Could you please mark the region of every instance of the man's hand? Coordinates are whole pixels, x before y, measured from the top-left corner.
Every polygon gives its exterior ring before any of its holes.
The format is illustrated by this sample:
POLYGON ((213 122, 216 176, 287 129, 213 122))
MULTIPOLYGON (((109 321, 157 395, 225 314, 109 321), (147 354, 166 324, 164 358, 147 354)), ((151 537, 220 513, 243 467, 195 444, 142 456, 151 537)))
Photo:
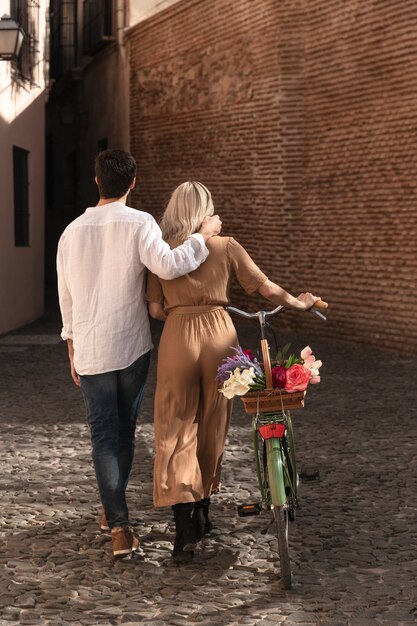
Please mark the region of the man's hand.
POLYGON ((80 387, 80 379, 75 369, 74 364, 72 359, 70 359, 71 371, 71 376, 76 386, 80 387))
POLYGON ((210 217, 205 217, 203 221, 199 232, 203 237, 206 241, 212 237, 218 235, 221 231, 222 223, 218 215, 215 215, 210 217))
POLYGON ((68 352, 70 363, 71 372, 71 376, 76 386, 80 387, 80 379, 75 369, 73 360, 74 356, 73 340, 69 339, 67 341, 68 352))

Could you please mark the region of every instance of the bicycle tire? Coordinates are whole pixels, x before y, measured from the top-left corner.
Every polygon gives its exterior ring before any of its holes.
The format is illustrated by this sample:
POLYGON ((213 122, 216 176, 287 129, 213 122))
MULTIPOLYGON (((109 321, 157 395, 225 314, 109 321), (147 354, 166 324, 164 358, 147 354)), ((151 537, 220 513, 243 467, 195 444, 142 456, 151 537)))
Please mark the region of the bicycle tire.
POLYGON ((289 520, 287 498, 283 467, 283 462, 285 463, 285 454, 279 439, 270 439, 267 443, 267 466, 268 480, 271 497, 271 506, 273 513, 278 544, 279 563, 280 567, 282 587, 286 590, 291 589, 292 582, 291 565, 288 542, 288 524, 289 520))
POLYGON ((284 590, 290 590, 292 586, 291 562, 289 553, 288 540, 288 513, 285 505, 283 506, 273 507, 273 512, 278 542, 278 549, 280 561, 281 583, 284 590))

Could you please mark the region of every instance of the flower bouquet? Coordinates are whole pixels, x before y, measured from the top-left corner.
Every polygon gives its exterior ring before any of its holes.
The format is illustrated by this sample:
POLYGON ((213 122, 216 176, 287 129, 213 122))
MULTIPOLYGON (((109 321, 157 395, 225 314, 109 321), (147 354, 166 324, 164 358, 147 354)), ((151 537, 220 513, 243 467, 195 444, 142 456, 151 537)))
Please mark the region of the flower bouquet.
POLYGON ((244 351, 241 347, 233 348, 235 355, 224 359, 218 369, 216 378, 219 385, 219 392, 229 399, 241 395, 247 413, 266 412, 280 410, 300 408, 304 407, 304 398, 309 384, 316 384, 320 382, 320 376, 319 372, 322 362, 316 359, 309 346, 305 347, 298 356, 289 353, 289 344, 277 354, 271 364, 271 372, 266 376, 263 365, 255 358, 249 350, 244 351))

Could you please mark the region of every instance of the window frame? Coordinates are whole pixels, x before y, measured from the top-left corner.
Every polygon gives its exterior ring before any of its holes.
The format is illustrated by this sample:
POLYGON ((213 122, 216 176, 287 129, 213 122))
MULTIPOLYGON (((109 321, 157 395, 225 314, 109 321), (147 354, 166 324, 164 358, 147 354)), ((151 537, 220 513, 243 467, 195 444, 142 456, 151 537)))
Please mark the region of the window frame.
POLYGON ((13 144, 13 180, 14 214, 14 237, 15 247, 30 247, 30 216, 29 193, 30 189, 29 174, 29 151, 13 144))

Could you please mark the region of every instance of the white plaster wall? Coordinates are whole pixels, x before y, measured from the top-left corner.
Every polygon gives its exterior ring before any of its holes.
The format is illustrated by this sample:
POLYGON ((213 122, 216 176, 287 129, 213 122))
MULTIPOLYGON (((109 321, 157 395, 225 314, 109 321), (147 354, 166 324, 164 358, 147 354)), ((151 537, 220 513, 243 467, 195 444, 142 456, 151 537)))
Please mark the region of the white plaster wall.
POLYGON ((130 5, 129 27, 133 26, 138 23, 165 9, 179 1, 180 0, 131 0, 130 5))
MULTIPOLYGON (((0 60, 0 257, 0 334, 16 328, 41 316, 43 311, 44 255, 44 170, 45 86, 45 50, 47 1, 41 0, 39 11, 39 62, 35 76, 36 86, 31 86, 27 83, 20 85, 12 81, 9 62, 0 60), (13 145, 29 151, 29 175, 30 247, 15 247, 14 240, 13 145)), ((0 14, 9 13, 11 3, 0 0, 0 14)))

